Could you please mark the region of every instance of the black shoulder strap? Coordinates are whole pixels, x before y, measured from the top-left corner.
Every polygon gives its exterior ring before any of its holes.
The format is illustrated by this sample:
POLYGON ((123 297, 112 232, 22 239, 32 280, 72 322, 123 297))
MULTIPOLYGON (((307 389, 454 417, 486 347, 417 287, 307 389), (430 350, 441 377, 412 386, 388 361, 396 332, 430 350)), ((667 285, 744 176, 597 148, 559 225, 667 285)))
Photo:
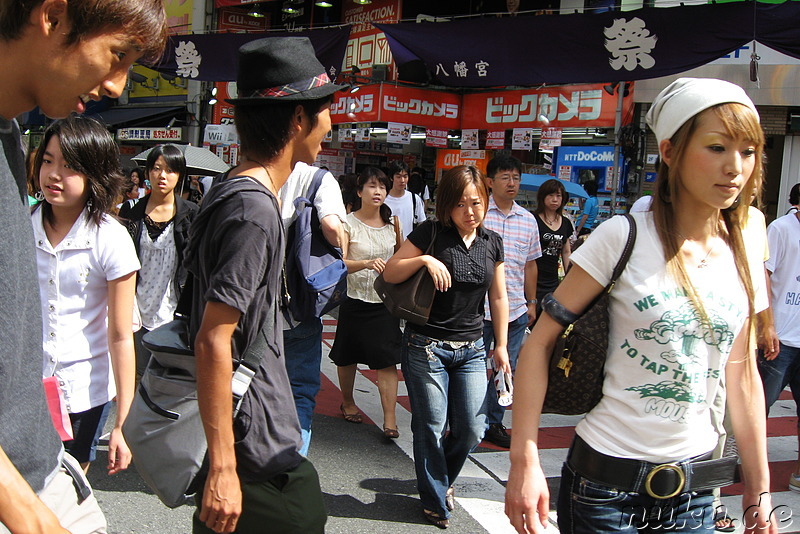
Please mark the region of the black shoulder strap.
POLYGON ((431 235, 431 241, 424 254, 427 255, 434 255, 434 243, 437 236, 437 221, 431 221, 432 230, 431 235))
POLYGON ((241 359, 239 363, 246 366, 252 370, 256 370, 266 351, 268 343, 268 336, 274 332, 277 319, 278 307, 276 304, 276 299, 272 299, 269 305, 266 318, 256 338, 248 347, 241 359))
POLYGON ((621 275, 626 266, 631 255, 637 234, 637 228, 634 218, 629 214, 624 214, 625 218, 628 220, 629 226, 629 231, 626 243, 621 256, 616 265, 612 273, 612 276, 608 286, 608 291, 610 291, 613 286, 621 275))

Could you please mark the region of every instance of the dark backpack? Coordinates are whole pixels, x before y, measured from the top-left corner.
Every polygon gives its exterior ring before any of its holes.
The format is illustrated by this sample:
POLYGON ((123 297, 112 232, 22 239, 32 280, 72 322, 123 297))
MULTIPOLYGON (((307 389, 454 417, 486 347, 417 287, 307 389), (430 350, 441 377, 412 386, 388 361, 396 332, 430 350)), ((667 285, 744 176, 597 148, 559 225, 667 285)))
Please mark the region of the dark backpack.
POLYGON ((340 304, 347 295, 347 268, 343 260, 342 250, 330 244, 323 235, 314 201, 315 195, 327 170, 319 169, 315 174, 306 196, 297 198, 294 202, 297 218, 288 228, 285 270, 286 288, 289 298, 288 307, 294 319, 300 321, 322 316, 340 304))

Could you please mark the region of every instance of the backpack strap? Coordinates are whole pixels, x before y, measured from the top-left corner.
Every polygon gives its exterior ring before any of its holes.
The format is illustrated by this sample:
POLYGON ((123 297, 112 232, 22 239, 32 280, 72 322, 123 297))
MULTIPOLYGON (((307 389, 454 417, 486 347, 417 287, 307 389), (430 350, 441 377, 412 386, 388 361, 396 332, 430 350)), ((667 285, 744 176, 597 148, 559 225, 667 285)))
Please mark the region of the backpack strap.
POLYGON ((309 201, 313 205, 315 198, 317 192, 327 171, 323 169, 317 168, 310 184, 307 192, 305 196, 309 201))

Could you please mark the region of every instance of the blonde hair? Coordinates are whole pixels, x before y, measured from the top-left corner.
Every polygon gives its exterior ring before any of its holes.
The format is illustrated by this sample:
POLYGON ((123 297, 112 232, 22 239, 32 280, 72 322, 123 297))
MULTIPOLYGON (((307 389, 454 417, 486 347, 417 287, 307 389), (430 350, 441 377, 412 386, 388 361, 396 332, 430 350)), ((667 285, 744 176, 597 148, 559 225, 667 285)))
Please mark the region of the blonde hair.
POLYGON ((677 206, 672 202, 677 196, 682 179, 679 171, 686 149, 704 114, 713 113, 720 119, 728 135, 737 140, 746 140, 754 145, 756 162, 753 171, 733 205, 719 212, 725 231, 722 236, 733 253, 739 279, 748 299, 748 316, 752 327, 755 323, 754 298, 754 289, 741 230, 747 222, 748 208, 754 198, 757 203, 760 198, 764 172, 763 161, 765 138, 756 114, 748 107, 737 103, 724 103, 700 112, 682 125, 670 140, 672 146, 673 162, 672 168, 662 160, 658 172, 652 209, 656 230, 662 245, 667 264, 667 271, 685 290, 706 328, 711 328, 711 323, 696 289, 689 278, 688 272, 680 254, 679 234, 675 231, 677 206))

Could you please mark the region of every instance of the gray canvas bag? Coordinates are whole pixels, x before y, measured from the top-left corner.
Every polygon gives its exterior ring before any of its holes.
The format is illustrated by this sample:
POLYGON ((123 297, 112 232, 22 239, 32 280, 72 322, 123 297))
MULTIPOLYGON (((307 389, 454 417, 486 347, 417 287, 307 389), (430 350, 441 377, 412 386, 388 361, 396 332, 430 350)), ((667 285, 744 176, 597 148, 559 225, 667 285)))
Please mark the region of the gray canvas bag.
MULTIPOLYGON (((203 477, 198 477, 206 457, 207 444, 197 401, 196 364, 190 341, 188 316, 177 316, 174 320, 143 335, 143 343, 153 354, 143 375, 122 430, 138 471, 146 483, 166 506, 173 508, 192 502, 194 494, 199 490, 203 477)), ((268 311, 267 318, 257 337, 248 348, 236 367, 232 379, 234 418, 267 348, 267 332, 274 331, 277 307, 273 302, 268 311)), ((191 294, 190 290, 188 282, 183 294, 191 294)))

